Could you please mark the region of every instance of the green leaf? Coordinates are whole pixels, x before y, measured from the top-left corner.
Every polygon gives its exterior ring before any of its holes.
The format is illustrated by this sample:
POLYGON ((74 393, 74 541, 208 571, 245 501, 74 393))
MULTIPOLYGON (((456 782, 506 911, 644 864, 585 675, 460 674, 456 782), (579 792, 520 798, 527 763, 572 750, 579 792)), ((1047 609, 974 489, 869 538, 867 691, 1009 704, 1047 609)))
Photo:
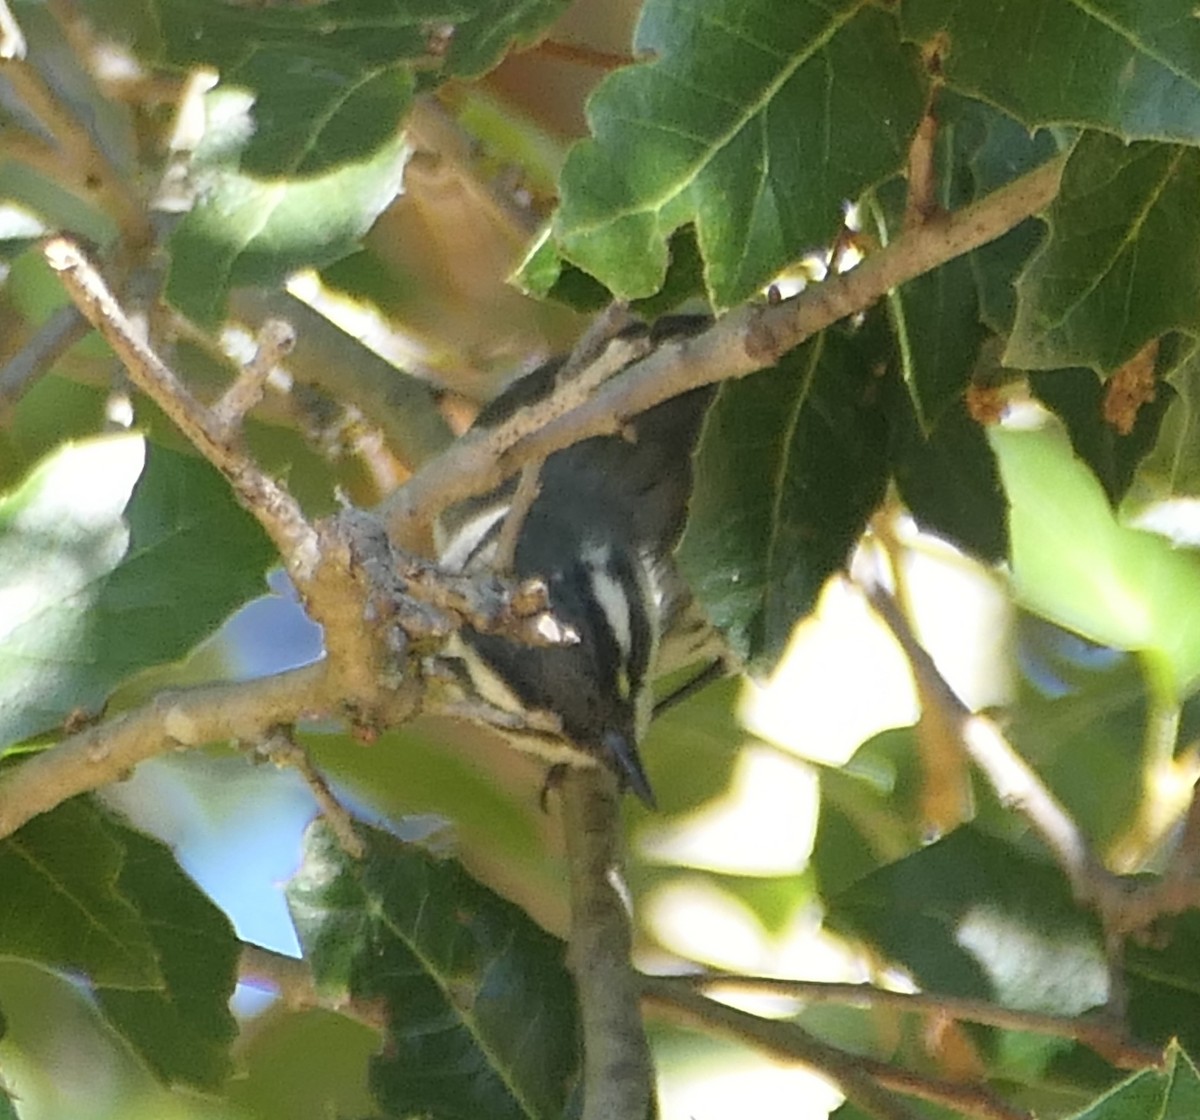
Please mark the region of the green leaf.
POLYGON ((131 434, 66 446, 34 470, 19 489, 0 500, 0 595, 6 605, 0 623, 0 747, 56 727, 73 711, 96 712, 116 686, 137 670, 181 657, 238 606, 262 591, 264 571, 275 554, 256 523, 235 504, 224 481, 204 462, 148 445, 131 434))
POLYGON ((189 879, 165 844, 109 820, 108 832, 124 846, 125 856, 116 887, 140 912, 161 968, 161 983, 140 989, 97 984, 97 999, 107 1019, 162 1080, 212 1091, 222 1086, 231 1069, 229 1048, 237 1033, 237 1024, 227 1005, 236 984, 239 943, 226 915, 189 879))
POLYGON ((258 178, 241 171, 236 164, 242 148, 253 131, 245 116, 248 106, 235 91, 222 88, 209 95, 209 118, 229 117, 222 125, 228 139, 209 139, 219 150, 199 175, 203 194, 171 236, 171 261, 166 290, 168 298, 195 321, 209 325, 221 317, 228 289, 237 285, 272 286, 299 267, 326 265, 357 249, 360 238, 399 191, 408 151, 401 136, 391 129, 378 147, 352 162, 344 162, 315 175, 299 178, 258 178))
POLYGON ((719 0, 700 6, 680 0, 649 0, 642 12, 634 48, 655 60, 615 72, 594 93, 587 108, 594 139, 580 142, 570 153, 561 178, 562 201, 553 229, 560 252, 622 298, 646 297, 661 287, 667 266, 669 237, 678 228, 693 223, 705 265, 708 294, 714 307, 725 308, 750 297, 809 248, 830 241, 840 226, 843 203, 898 170, 925 99, 916 53, 900 45, 894 19, 885 12, 855 0, 826 4, 803 0, 788 6, 786 18, 775 0, 719 0))
POLYGON ((342 1015, 322 1010, 295 1013, 276 1008, 265 1014, 238 1053, 246 1073, 229 1083, 229 1102, 244 1115, 259 1120, 327 1120, 331 1117, 365 1117, 373 1114, 366 1082, 368 1059, 379 1046, 378 1032, 342 1015))
POLYGON ((1057 414, 1066 426, 1075 452, 1095 474, 1113 505, 1119 504, 1129 489, 1144 457, 1155 445, 1160 426, 1173 407, 1174 394, 1169 390, 1160 390, 1155 399, 1139 408, 1133 429, 1127 434, 1120 433, 1111 425, 1103 421, 1105 388, 1099 377, 1091 369, 1063 369, 1031 374, 1028 381, 1036 396, 1057 414))
POLYGON ((426 84, 437 84, 453 76, 474 78, 491 68, 513 47, 530 43, 567 7, 567 0, 329 0, 322 4, 285 7, 230 5, 192 0, 156 0, 166 61, 178 66, 209 64, 228 71, 265 49, 286 50, 315 68, 329 53, 360 60, 365 65, 380 65, 394 61, 420 65, 426 84))
POLYGON ((939 535, 984 560, 996 561, 1006 556, 1008 544, 1006 521, 1007 507, 995 460, 982 426, 969 415, 961 397, 946 408, 930 432, 923 433, 907 396, 894 390, 889 415, 891 429, 890 454, 894 478, 901 498, 923 529, 939 535))
POLYGON ((1089 126, 1113 132, 1125 139, 1200 140, 1200 33, 1189 0, 1146 0, 1138 3, 1104 0, 1083 4, 1067 0, 1000 0, 987 4, 962 3, 958 0, 907 0, 900 9, 905 36, 937 50, 940 74, 957 90, 997 105, 1031 127, 1057 123, 1089 126))
POLYGON ((1155 925, 1153 940, 1130 941, 1127 947, 1125 963, 1129 986, 1129 1024, 1138 1037, 1165 1044, 1175 1037, 1193 1053, 1200 1044, 1200 914, 1193 911, 1163 919, 1155 925))
POLYGON ((1144 769, 1149 699, 1141 665, 1136 658, 1094 645, 1035 616, 1019 614, 1014 634, 1022 673, 1006 715, 1006 735, 1064 806, 1098 850, 1103 850, 1135 824, 1146 790, 1144 769))
POLYGON ((1088 365, 1100 372, 1112 371, 1134 356, 1148 342, 1176 329, 1200 334, 1200 316, 1193 293, 1200 288, 1200 210, 1194 203, 1200 188, 1200 150, 1159 144, 1124 144, 1114 137, 1088 133, 1079 141, 1064 171, 1061 190, 1048 213, 1050 235, 1018 281, 1016 317, 1004 364, 1029 370, 1088 365))
POLYGON ((373 1094, 387 1115, 425 1114, 434 1119, 486 1116, 497 1119, 561 1116, 578 1069, 579 1053, 573 987, 562 961, 564 947, 513 905, 472 880, 456 862, 437 859, 426 850, 365 827, 359 832, 369 849, 361 863, 347 858, 323 823, 308 832, 303 866, 288 888, 288 900, 305 953, 320 987, 383 1003, 388 1024, 384 1050, 371 1061, 370 1083, 373 1094))
POLYGON ((762 665, 779 656, 796 621, 811 611, 826 579, 843 566, 866 521, 882 497, 886 480, 886 433, 867 339, 829 330, 785 357, 775 369, 722 385, 705 423, 696 457, 696 480, 689 523, 678 553, 681 566, 710 620, 722 630, 739 655, 762 665))
POLYGON ((1167 539, 1119 524, 1097 479, 1075 455, 1061 426, 1049 420, 1035 430, 988 429, 1010 505, 1009 524, 1013 578, 1018 599, 1035 612, 1102 645, 1137 652, 1143 656, 1152 692, 1167 703, 1192 693, 1200 679, 1200 627, 1193 624, 1196 614, 1195 588, 1200 585, 1200 556, 1173 547, 1167 539))
POLYGON ((1056 867, 1023 854, 1009 844, 966 826, 931 845, 854 883, 849 889, 826 899, 831 926, 864 939, 912 974, 921 987, 932 992, 991 999, 1011 1008, 1069 1015, 1080 1014, 1107 999, 1107 970, 1099 931, 1094 921, 1075 906, 1068 883, 1056 867))
POLYGON ((440 0, 338 0, 283 8, 180 0, 152 0, 146 19, 106 10, 98 25, 108 28, 115 20, 143 59, 187 70, 201 65, 218 69, 224 87, 245 90, 253 103, 251 134, 245 137, 242 170, 249 175, 319 175, 343 163, 363 161, 396 135, 418 83, 426 89, 454 77, 476 77, 494 66, 515 45, 530 43, 566 8, 566 0, 440 0))
POLYGON ((1075 1116, 1073 1120, 1144 1120, 1150 1116, 1158 1120, 1190 1120, 1200 1113, 1200 1076, 1190 1058, 1176 1045, 1169 1050, 1167 1068, 1161 1071, 1152 1069, 1138 1072, 1086 1109, 1075 1116))
POLYGON ((1154 405, 1163 409, 1156 440, 1136 468, 1136 491, 1142 499, 1200 496, 1200 350, 1194 350, 1165 377, 1175 393, 1161 403, 1157 400, 1154 405))
POLYGON ((821 801, 811 860, 823 898, 844 890, 887 863, 894 862, 921 848, 924 828, 920 803, 921 775, 918 750, 913 727, 885 731, 862 744, 845 766, 820 768, 821 801))
POLYGON ((0 842, 0 880, 4 885, 4 902, 0 909, 0 955, 36 962, 55 969, 81 973, 97 984, 134 988, 153 987, 163 982, 155 945, 141 912, 125 895, 118 881, 123 869, 124 847, 99 813, 84 801, 73 800, 27 822, 19 831, 0 842))

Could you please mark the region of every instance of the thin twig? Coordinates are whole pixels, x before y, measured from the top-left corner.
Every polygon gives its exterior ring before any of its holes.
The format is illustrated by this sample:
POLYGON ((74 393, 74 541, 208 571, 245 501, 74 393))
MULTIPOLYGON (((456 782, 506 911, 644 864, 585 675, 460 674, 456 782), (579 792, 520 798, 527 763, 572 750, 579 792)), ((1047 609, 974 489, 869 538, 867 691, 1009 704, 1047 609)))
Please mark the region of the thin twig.
POLYGON ((51 315, 25 344, 0 370, 0 412, 14 405, 38 378, 47 372, 60 357, 87 333, 88 323, 73 304, 59 309, 51 315))
POLYGON ((1127 996, 1123 963, 1125 937, 1163 917, 1200 906, 1200 881, 1186 871, 1191 852, 1184 850, 1180 872, 1149 881, 1127 880, 1110 872, 1099 860, 1072 816, 1009 742, 992 719, 971 712, 956 695, 918 639, 890 593, 873 574, 861 581, 868 599, 903 649, 925 702, 937 705, 948 725, 956 729, 964 750, 992 785, 1001 801, 1021 813, 1041 838, 1070 883, 1075 900, 1092 908, 1100 919, 1109 978, 1108 1012, 1115 1017, 1123 1015, 1127 996))
POLYGON ((615 70, 636 63, 637 59, 630 55, 607 51, 581 44, 570 43, 552 39, 545 39, 535 44, 524 52, 583 65, 606 72, 615 70))
POLYGON ((877 988, 872 985, 711 973, 702 975, 672 978, 671 982, 702 989, 727 986, 740 991, 777 993, 806 1002, 834 1003, 862 1007, 891 1007, 903 1011, 977 1023, 1007 1030, 1027 1032, 1068 1039, 1085 1045, 1118 1068, 1135 1069, 1161 1066, 1164 1061, 1164 1050, 1130 1037, 1119 1023, 1106 1016, 1057 1016, 1003 1007, 987 1001, 929 993, 906 993, 877 988))
POLYGON ((535 461, 524 465, 498 537, 494 554, 493 569, 496 574, 502 575, 512 571, 519 534, 529 511, 541 490, 540 480, 541 463, 535 461))
MULTIPOLYGON (((587 366, 573 376, 561 379, 550 394, 493 426, 476 429, 468 433, 420 471, 382 505, 393 538, 403 546, 413 534, 423 538, 425 523, 422 516, 398 522, 394 515, 399 495, 409 494, 414 484, 419 492, 427 485, 451 500, 468 497, 499 485, 512 473, 503 466, 510 448, 537 435, 586 402, 599 386, 646 353, 649 347, 647 339, 617 337, 587 366), (438 478, 447 470, 452 474, 465 462, 472 478, 461 493, 446 492, 438 478), (490 479, 492 486, 476 486, 480 478, 490 479)), ((546 456, 533 455, 522 458, 515 469, 519 469, 529 462, 542 462, 546 456)), ((608 417, 610 434, 621 430, 624 424, 608 417)), ((430 513, 438 513, 445 505, 429 506, 430 513)), ((563 446, 577 441, 571 438, 563 446)))
POLYGON ((302 778, 313 795, 319 810, 344 852, 353 860, 360 860, 366 855, 366 848, 356 829, 353 816, 334 795, 327 781, 313 764, 307 752, 295 739, 290 726, 280 725, 272 729, 256 748, 278 766, 294 769, 302 778))
POLYGON ((289 322, 279 319, 267 319, 259 328, 256 353, 242 369, 235 381, 212 407, 215 422, 227 432, 226 439, 231 439, 239 429, 244 418, 262 399, 268 377, 283 358, 293 350, 296 338, 295 330, 289 322))
POLYGON ((677 1023, 690 1024, 754 1046, 778 1058, 798 1062, 828 1075, 856 1105, 888 1120, 913 1114, 891 1094, 898 1093, 953 1109, 965 1115, 986 1120, 1033 1120, 1030 1113, 1010 1106, 986 1089, 923 1076, 881 1060, 850 1054, 817 1039, 796 1024, 788 1021, 767 1019, 713 1000, 670 979, 643 977, 642 994, 649 1006, 677 1023))
POLYGON ((294 579, 301 584, 307 583, 317 559, 317 536, 305 519, 299 505, 283 487, 263 473, 251 459, 229 443, 226 432, 211 411, 198 402, 166 363, 143 341, 106 284, 99 271, 78 243, 64 236, 54 236, 43 244, 43 254, 77 307, 115 350, 135 384, 152 398, 196 448, 227 477, 237 497, 258 520, 278 548, 294 579))
POLYGON ((651 1115, 654 1097, 654 1071, 640 1011, 638 980, 630 961, 632 932, 621 873, 620 797, 615 777, 605 768, 570 768, 561 787, 571 898, 570 966, 576 981, 584 1044, 584 1102, 582 1120, 637 1119, 651 1115))
POLYGON ((618 433, 631 417, 691 388, 753 373, 774 364, 780 356, 831 324, 866 309, 892 288, 991 241, 1048 205, 1057 194, 1066 155, 1053 159, 975 203, 909 231, 853 269, 830 278, 777 305, 749 304, 730 312, 709 329, 690 338, 667 340, 589 395, 573 397, 570 384, 560 387, 550 398, 515 415, 507 424, 477 436, 463 438, 398 489, 383 506, 391 535, 399 544, 413 537, 443 509, 457 501, 492 490, 521 467, 590 436, 618 433))
POLYGON ((272 676, 242 683, 203 686, 184 691, 162 693, 146 705, 71 736, 0 775, 0 839, 11 834, 31 818, 49 810, 73 796, 116 782, 141 762, 176 749, 229 740, 256 741, 273 726, 327 711, 339 698, 329 695, 330 672, 325 661, 272 676))
POLYGON ((915 132, 908 151, 907 168, 908 189, 902 229, 917 229, 940 211, 937 199, 936 146, 938 123, 934 110, 937 89, 935 85, 931 90, 928 104, 915 132))
POLYGON ((1076 898, 1084 903, 1096 899, 1099 880, 1109 877, 1092 852, 1076 822, 989 718, 972 712, 957 696, 917 638, 893 597, 877 580, 869 579, 862 585, 868 600, 900 645, 916 677, 920 678, 922 695, 936 705, 957 732, 965 751, 990 780, 1002 802, 1019 810, 1045 842, 1069 880, 1076 898))

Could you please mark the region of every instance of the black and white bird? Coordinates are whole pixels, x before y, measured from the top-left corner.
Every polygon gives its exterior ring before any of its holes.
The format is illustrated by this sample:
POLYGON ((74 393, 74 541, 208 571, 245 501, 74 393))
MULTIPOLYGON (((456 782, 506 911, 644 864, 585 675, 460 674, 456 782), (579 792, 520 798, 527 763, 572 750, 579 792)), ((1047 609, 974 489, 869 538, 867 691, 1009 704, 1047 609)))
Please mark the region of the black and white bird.
MULTIPOLYGON (((550 455, 540 467, 538 491, 522 519, 512 552, 512 574, 521 579, 541 577, 547 586, 551 616, 568 633, 567 643, 535 648, 465 628, 447 652, 459 658, 477 695, 511 714, 548 717, 562 736, 522 731, 513 741, 554 763, 607 766, 648 806, 656 803, 638 751, 653 705, 651 685, 664 636, 688 617, 690 598, 671 556, 683 530, 692 484, 691 457, 713 389, 704 387, 669 400, 632 419, 620 435, 591 438, 550 455)), ((439 562, 450 571, 490 570, 516 485, 512 482, 497 491, 450 509, 439 524, 439 562)), ((480 413, 475 426, 493 426, 554 389, 562 360, 550 362, 516 382, 480 413)), ((653 340, 696 332, 707 320, 676 317, 647 328, 653 340)))

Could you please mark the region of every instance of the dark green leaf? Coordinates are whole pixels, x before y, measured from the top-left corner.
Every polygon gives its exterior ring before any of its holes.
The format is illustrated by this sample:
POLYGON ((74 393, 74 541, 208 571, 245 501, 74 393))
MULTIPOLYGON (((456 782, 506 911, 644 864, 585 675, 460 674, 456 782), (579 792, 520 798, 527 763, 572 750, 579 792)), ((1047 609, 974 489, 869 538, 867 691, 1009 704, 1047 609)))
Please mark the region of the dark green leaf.
POLYGON ((864 939, 909 971, 921 986, 929 991, 991 999, 1009 1007, 1068 1015, 1079 1014, 1107 999, 1107 970, 1099 931, 1094 921, 1075 906, 1068 883, 1057 868, 1023 854, 1008 844, 965 826, 941 840, 856 882, 847 890, 826 899, 832 926, 864 939))
POLYGON ((893 18, 878 8, 849 0, 827 5, 805 0, 789 6, 785 17, 775 0, 724 0, 699 6, 679 0, 650 0, 643 9, 634 47, 655 60, 616 72, 599 87, 587 106, 594 137, 571 151, 561 179, 562 201, 554 231, 561 254, 596 277, 615 294, 624 298, 647 297, 663 285, 671 233, 692 222, 704 261, 710 302, 720 309, 746 299, 810 247, 830 241, 840 225, 842 204, 898 169, 925 99, 916 53, 901 46, 893 18))
MULTIPOLYGON (((1172 392, 1160 394, 1161 399, 1154 402, 1154 410, 1163 409, 1156 440, 1136 469, 1136 487, 1141 497, 1157 499, 1200 496, 1200 351, 1193 350, 1165 378, 1172 392)), ((1141 428, 1141 413, 1135 434, 1141 428)))
POLYGON ((795 622, 811 611, 826 579, 841 567, 883 493, 886 475, 886 434, 870 349, 863 337, 830 330, 787 356, 777 367, 737 382, 724 382, 706 421, 696 458, 696 482, 690 519, 679 553, 682 567, 707 614, 741 656, 764 665, 779 656, 795 622))
POLYGON ((1200 915, 1192 911, 1157 922, 1153 938, 1131 941, 1127 947, 1125 961, 1129 986, 1129 1023, 1138 1036, 1164 1045, 1175 1037, 1192 1053, 1200 1046, 1200 915))
POLYGON ((139 908, 121 891, 120 880, 125 852, 121 842, 101 815, 84 801, 72 800, 27 822, 19 831, 0 842, 0 881, 4 884, 0 918, 0 954, 40 963, 50 968, 81 973, 97 984, 135 988, 153 987, 163 982, 154 939, 139 908))
POLYGON ((841 768, 823 767, 820 772, 821 803, 811 860, 823 898, 838 894, 887 863, 893 863, 919 849, 923 840, 920 801, 921 777, 918 749, 913 728, 888 730, 865 742, 841 768))
POLYGON ((288 889, 288 900, 306 956, 321 988, 383 1003, 388 1023, 384 1050, 371 1061, 370 1090, 388 1116, 425 1115, 437 1120, 485 1116, 498 1118, 560 1117, 578 1070, 579 1051, 572 984, 563 964, 564 947, 513 905, 472 880, 458 864, 374 830, 361 830, 369 851, 360 863, 348 859, 323 823, 308 833, 304 864, 288 889))
POLYGON ((136 990, 122 986, 97 984, 99 1006, 114 1027, 162 1080, 212 1091, 220 1088, 230 1072, 229 1047, 237 1033, 237 1024, 227 1006, 236 982, 239 943, 227 918, 182 870, 169 849, 160 842, 109 820, 108 830, 126 850, 116 888, 139 910, 161 967, 162 983, 136 990))
POLYGON ((1008 544, 1006 520, 1007 507, 994 455, 981 425, 971 418, 961 397, 948 407, 928 434, 923 433, 906 395, 892 391, 893 405, 890 410, 892 471, 901 497, 923 529, 938 535, 986 561, 998 561, 1007 554, 1008 544))
MULTIPOLYGON (((1059 139, 1048 130, 1030 131, 1012 117, 986 103, 942 96, 937 103, 939 128, 953 131, 953 142, 971 170, 972 192, 964 201, 974 201, 1042 164, 1060 150, 1059 139)), ((1032 217, 968 256, 975 276, 980 319, 992 330, 1006 335, 1010 331, 1016 312, 1015 279, 1044 236, 1044 226, 1032 217)))
MULTIPOLYGON (((1139 409, 1134 427, 1128 434, 1122 434, 1104 420, 1104 386, 1094 371, 1089 369, 1064 369, 1030 375, 1030 385, 1036 395, 1062 419, 1068 431, 1075 453, 1087 464, 1100 482, 1114 506, 1120 503, 1129 489, 1141 461, 1155 444, 1159 428, 1172 405, 1174 394, 1170 389, 1160 389, 1155 399, 1139 409)), ((1175 441, 1167 434, 1168 444, 1158 444, 1165 452, 1175 441)))
POLYGON ((1194 203, 1200 191, 1200 150, 1145 142, 1126 146, 1114 137, 1088 133, 1079 141, 1064 172, 1061 189, 1048 214, 1050 234, 1017 283, 1018 308, 1004 363, 1015 368, 1038 369, 1085 366, 1109 373, 1134 356, 1148 342, 1176 329, 1200 334, 1200 316, 1193 293, 1200 288, 1200 210, 1194 203))
POLYGON ((957 0, 906 0, 901 9, 905 35, 937 50, 941 73, 955 89, 998 105, 1030 127, 1049 124, 1087 125, 1116 133, 1125 139, 1200 140, 1200 30, 1187 0, 1153 0, 1132 4, 1117 0, 1081 4, 1066 0, 1002 0, 987 4, 962 3, 957 0))
POLYGON ((242 169, 248 175, 318 175, 342 163, 364 161, 396 135, 417 82, 430 87, 453 77, 477 76, 494 66, 513 45, 531 42, 565 8, 565 0, 468 0, 464 3, 412 0, 328 0, 324 3, 283 6, 199 3, 194 0, 154 0, 155 35, 145 21, 131 22, 127 32, 144 57, 178 67, 212 66, 219 70, 224 87, 246 89, 253 103, 253 125, 245 140, 242 169))
POLYGON ((0 589, 6 604, 0 639, 0 747, 55 727, 74 711, 95 712, 120 682, 139 669, 177 659, 215 629, 233 609, 260 592, 273 551, 256 523, 236 505, 224 481, 204 462, 145 444, 139 436, 122 436, 68 446, 37 468, 20 488, 0 501, 0 589))
POLYGON ((426 81, 434 84, 452 76, 474 77, 493 67, 512 46, 531 42, 566 6, 565 0, 331 0, 324 3, 287 6, 199 3, 194 0, 156 0, 167 61, 180 67, 206 63, 227 71, 265 49, 287 49, 300 58, 314 57, 314 70, 326 52, 359 59, 365 65, 381 65, 396 61, 420 64, 426 81))

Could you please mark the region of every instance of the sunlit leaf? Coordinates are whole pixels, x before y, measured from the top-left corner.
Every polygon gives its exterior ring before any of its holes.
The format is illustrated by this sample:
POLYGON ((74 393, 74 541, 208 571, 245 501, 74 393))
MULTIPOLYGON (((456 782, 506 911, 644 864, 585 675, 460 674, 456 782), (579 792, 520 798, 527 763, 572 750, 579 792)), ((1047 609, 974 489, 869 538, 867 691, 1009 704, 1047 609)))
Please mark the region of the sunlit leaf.
POLYGON ((828 6, 806 0, 789 5, 785 18, 774 0, 724 0, 699 6, 679 0, 652 0, 643 7, 634 48, 655 60, 611 74, 591 98, 587 111, 594 136, 573 148, 561 178, 562 202, 554 224, 559 251, 623 298, 646 297, 661 287, 667 266, 669 237, 691 222, 705 263, 708 292, 715 307, 724 308, 748 297, 808 249, 830 241, 840 225, 842 204, 898 169, 924 99, 916 54, 901 45, 893 18, 879 8, 846 0, 828 6))
POLYGON ((1010 506, 1009 521, 1013 578, 1018 599, 1032 610, 1100 644, 1141 653, 1145 660, 1152 689, 1168 701, 1191 693, 1200 678, 1200 627, 1188 622, 1196 616, 1195 588, 1200 585, 1200 555, 1174 548, 1167 539, 1119 524, 1097 479, 1075 455, 1062 428, 1049 421, 1035 430, 989 429, 1010 506))
POLYGON ((0 720, 0 745, 9 745, 61 724, 71 713, 93 714, 117 685, 136 670, 178 658, 215 629, 234 608, 262 590, 264 573, 273 552, 255 522, 236 505, 224 481, 204 462, 146 445, 139 436, 127 435, 66 446, 33 471, 21 487, 0 500, 0 720))

